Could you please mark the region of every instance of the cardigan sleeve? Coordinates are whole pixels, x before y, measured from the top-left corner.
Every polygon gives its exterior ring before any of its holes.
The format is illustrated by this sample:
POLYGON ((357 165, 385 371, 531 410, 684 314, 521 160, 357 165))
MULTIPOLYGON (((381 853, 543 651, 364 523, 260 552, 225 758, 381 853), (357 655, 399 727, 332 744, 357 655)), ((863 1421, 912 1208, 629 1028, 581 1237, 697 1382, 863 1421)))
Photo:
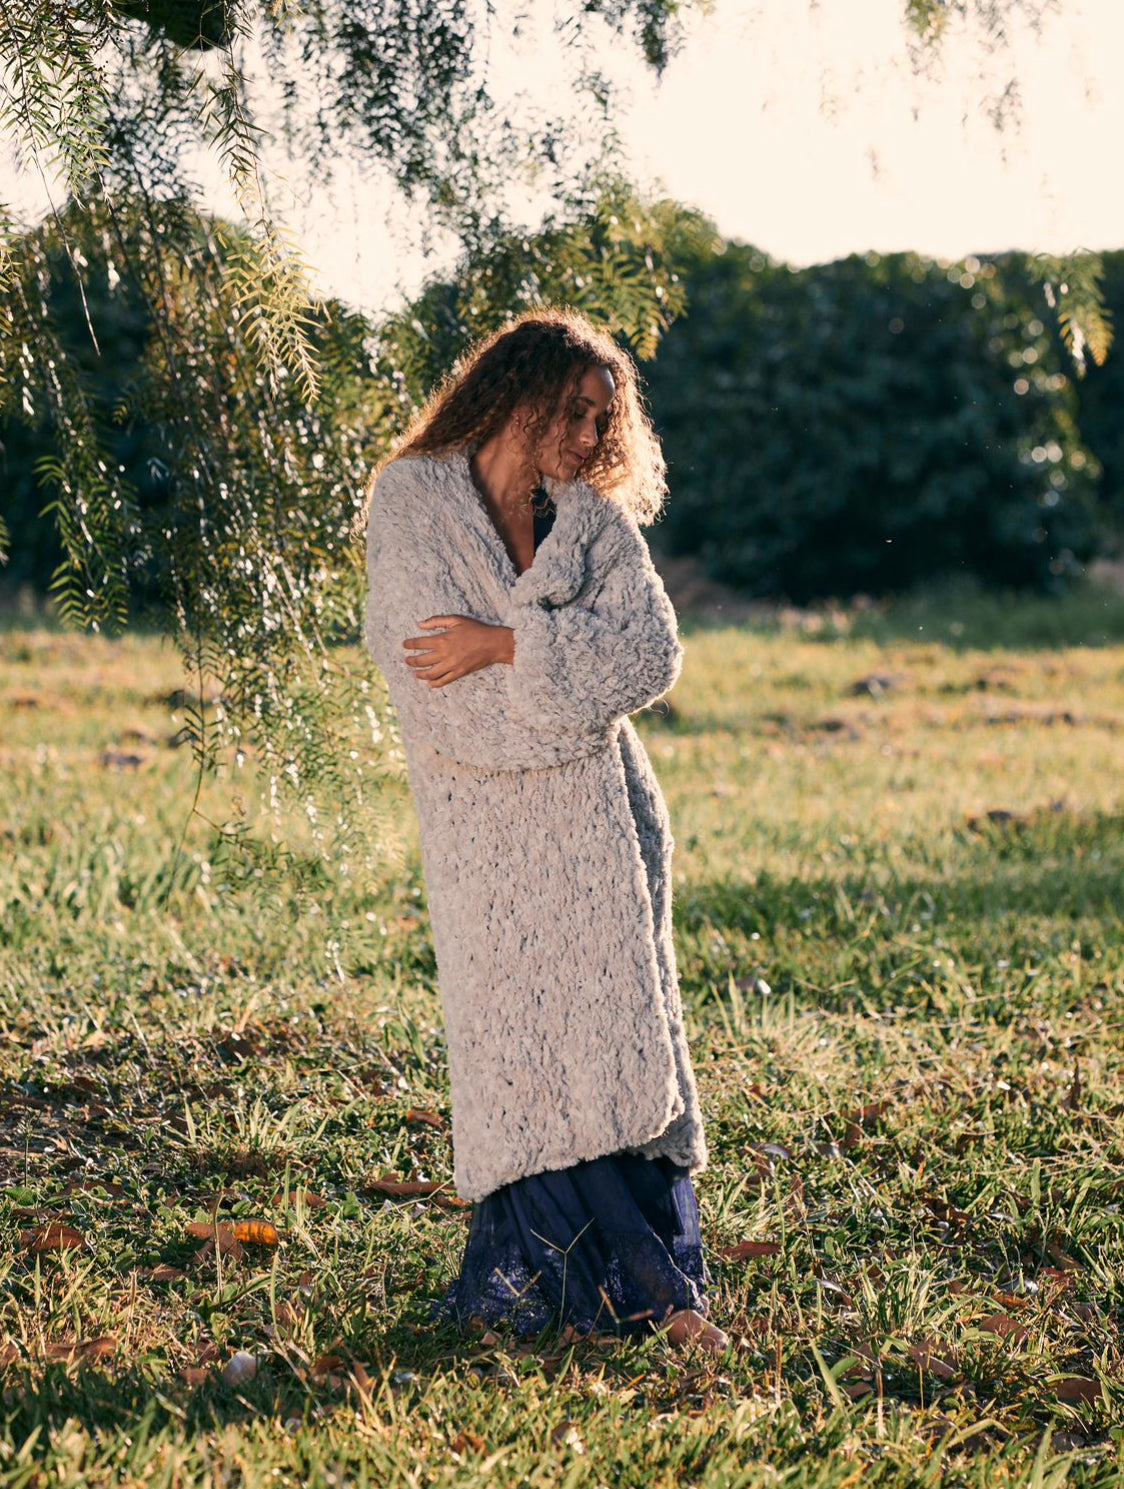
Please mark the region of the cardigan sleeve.
POLYGON ((426 498, 408 471, 401 471, 393 461, 377 478, 371 493, 367 532, 367 589, 364 638, 366 650, 383 672, 405 743, 420 741, 462 765, 483 771, 535 768, 559 764, 594 752, 604 740, 605 732, 591 731, 579 737, 519 713, 511 704, 504 675, 512 668, 496 664, 474 671, 441 688, 432 688, 409 667, 404 639, 425 633, 418 624, 432 614, 466 613, 463 602, 449 600, 457 591, 450 569, 448 546, 426 508, 426 498))
POLYGON ((512 605, 514 659, 509 668, 509 695, 516 710, 544 726, 577 735, 604 730, 622 717, 648 705, 668 692, 680 676, 684 654, 678 635, 676 615, 638 525, 630 515, 618 510, 603 540, 598 572, 607 571, 594 593, 580 593, 569 601, 555 606, 541 597, 512 605))

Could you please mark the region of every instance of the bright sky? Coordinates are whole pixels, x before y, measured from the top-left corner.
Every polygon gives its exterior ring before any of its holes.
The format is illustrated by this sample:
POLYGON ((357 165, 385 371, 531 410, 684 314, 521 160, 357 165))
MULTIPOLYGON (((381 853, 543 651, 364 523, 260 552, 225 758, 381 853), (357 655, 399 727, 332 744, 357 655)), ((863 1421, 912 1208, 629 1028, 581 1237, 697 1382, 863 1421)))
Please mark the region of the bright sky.
MULTIPOLYGON (((908 249, 948 258, 1015 247, 1040 251, 1124 247, 1124 196, 1117 179, 1114 143, 1124 138, 1124 7, 1119 0, 1063 0, 1036 31, 1024 21, 1012 22, 1012 48, 988 55, 977 37, 950 35, 931 77, 913 75, 901 15, 904 0, 715 0, 714 14, 691 18, 687 43, 658 84, 621 41, 600 49, 596 63, 625 90, 626 111, 618 120, 636 177, 706 211, 723 232, 797 265, 824 261, 855 251, 908 249), (985 109, 1013 75, 1021 81, 1019 119, 997 133, 985 109)), ((342 165, 331 188, 299 179, 280 153, 266 160, 286 178, 274 202, 291 226, 320 287, 369 310, 393 303, 449 260, 422 256, 408 215, 365 166, 342 165)), ((498 24, 491 45, 494 83, 504 99, 521 89, 526 102, 561 107, 559 46, 546 23, 527 31, 518 53, 503 43, 498 24)), ((40 182, 0 168, 0 191, 22 208, 40 212, 47 201, 40 182)), ((234 215, 234 201, 217 168, 200 167, 210 207, 234 215)), ((524 218, 533 227, 542 204, 525 199, 524 218)))

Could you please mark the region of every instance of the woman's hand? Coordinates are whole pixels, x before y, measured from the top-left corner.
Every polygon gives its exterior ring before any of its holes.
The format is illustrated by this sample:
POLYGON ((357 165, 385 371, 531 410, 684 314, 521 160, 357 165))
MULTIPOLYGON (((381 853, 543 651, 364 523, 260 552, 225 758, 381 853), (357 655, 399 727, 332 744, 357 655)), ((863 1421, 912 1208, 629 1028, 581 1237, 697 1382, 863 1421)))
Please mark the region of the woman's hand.
POLYGON ((494 663, 513 661, 513 631, 511 627, 489 624, 464 615, 432 616, 419 623, 422 627, 436 626, 445 627, 441 632, 405 639, 403 646, 418 649, 406 659, 407 664, 429 687, 438 687, 494 663))

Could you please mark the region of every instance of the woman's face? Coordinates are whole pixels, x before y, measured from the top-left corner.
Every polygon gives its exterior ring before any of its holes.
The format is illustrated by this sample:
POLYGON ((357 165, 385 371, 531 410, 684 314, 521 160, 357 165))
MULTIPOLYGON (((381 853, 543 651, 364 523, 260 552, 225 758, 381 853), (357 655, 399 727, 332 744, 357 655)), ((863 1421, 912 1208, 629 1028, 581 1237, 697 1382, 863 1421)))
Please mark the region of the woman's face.
POLYGON ((606 424, 606 415, 616 392, 610 369, 603 366, 587 369, 574 394, 564 399, 541 442, 534 461, 541 474, 564 482, 578 477, 581 468, 602 437, 606 424))

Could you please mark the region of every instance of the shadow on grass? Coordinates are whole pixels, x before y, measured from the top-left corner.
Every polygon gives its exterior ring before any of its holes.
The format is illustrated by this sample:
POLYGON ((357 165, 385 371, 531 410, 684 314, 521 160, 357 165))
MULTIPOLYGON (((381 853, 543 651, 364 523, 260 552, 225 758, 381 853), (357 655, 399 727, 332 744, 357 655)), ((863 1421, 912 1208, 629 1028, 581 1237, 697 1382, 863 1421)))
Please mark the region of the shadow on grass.
POLYGON ((893 874, 880 879, 863 870, 805 878, 786 878, 764 871, 750 881, 730 877, 694 883, 676 893, 676 922, 681 929, 692 932, 707 925, 762 936, 781 927, 853 938, 856 928, 874 912, 879 915, 879 936, 912 926, 919 911, 934 928, 979 933, 981 919, 1000 923, 1015 915, 1047 917, 1060 922, 1099 919, 1119 938, 1124 921, 1124 903, 1120 890, 1124 872, 1124 851, 1112 860, 1081 867, 1053 862, 994 861, 979 864, 978 870, 949 877, 939 865, 930 873, 893 874))
MULTIPOLYGON (((886 644, 907 642, 936 643, 952 651, 1006 649, 1030 651, 1078 646, 1104 646, 1124 643, 1124 594, 1086 580, 1076 584, 1065 594, 1047 595, 984 587, 977 581, 967 578, 938 582, 896 595, 819 600, 801 608, 774 602, 762 603, 758 614, 733 622, 719 612, 682 615, 680 624, 684 636, 737 625, 739 629, 769 635, 783 634, 829 643, 848 638, 886 644)), ((751 602, 756 598, 747 592, 744 600, 751 602)))

